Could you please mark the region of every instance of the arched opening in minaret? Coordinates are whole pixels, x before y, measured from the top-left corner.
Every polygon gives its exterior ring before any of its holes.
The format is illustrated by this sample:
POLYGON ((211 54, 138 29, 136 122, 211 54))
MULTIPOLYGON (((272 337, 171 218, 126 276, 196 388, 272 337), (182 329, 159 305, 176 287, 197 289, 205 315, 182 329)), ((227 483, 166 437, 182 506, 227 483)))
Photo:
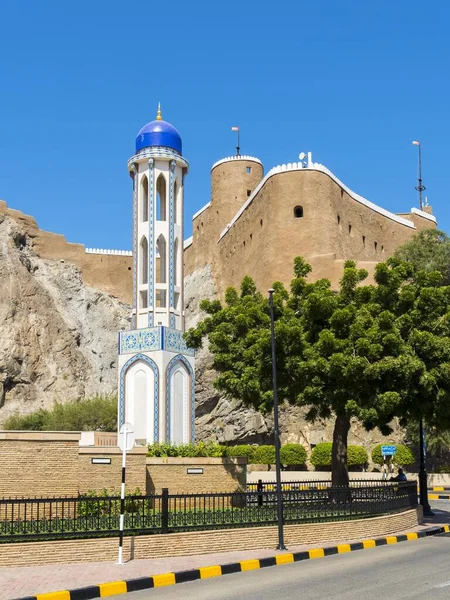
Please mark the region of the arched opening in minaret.
POLYGON ((140 269, 140 284, 148 284, 148 244, 147 240, 144 235, 140 244, 140 262, 141 260, 140 269))
POLYGON ((161 172, 157 180, 156 193, 156 219, 160 221, 166 221, 166 181, 164 176, 161 172))
POLYGON ((178 185, 177 181, 175 181, 174 188, 174 223, 177 224, 178 224, 178 203, 177 199, 178 191, 178 185))
POLYGON ((167 263, 166 240, 162 234, 158 237, 157 244, 157 249, 159 256, 159 260, 157 261, 156 278, 156 283, 167 283, 166 271, 167 273, 167 263))
POLYGON ((180 276, 179 271, 179 246, 178 237, 175 241, 174 248, 174 260, 175 264, 174 275, 174 285, 179 285, 180 276))
POLYGON ((133 424, 136 441, 141 439, 144 443, 152 441, 154 428, 154 405, 157 400, 155 390, 155 371, 150 365, 143 361, 139 360, 128 368, 125 374, 124 381, 125 385, 124 414, 124 420, 133 424))
POLYGON ((140 209, 141 217, 141 222, 148 222, 148 205, 149 204, 148 200, 148 180, 145 174, 141 180, 141 211, 140 209))

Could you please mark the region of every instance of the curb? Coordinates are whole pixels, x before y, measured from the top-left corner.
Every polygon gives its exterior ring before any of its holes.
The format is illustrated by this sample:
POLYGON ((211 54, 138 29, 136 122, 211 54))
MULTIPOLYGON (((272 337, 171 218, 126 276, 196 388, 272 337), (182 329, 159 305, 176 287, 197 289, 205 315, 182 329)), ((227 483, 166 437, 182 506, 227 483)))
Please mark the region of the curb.
POLYGON ((275 566, 333 555, 372 548, 377 546, 390 545, 406 541, 411 541, 426 537, 450 532, 450 525, 430 528, 422 531, 371 539, 324 548, 315 548, 300 552, 279 554, 268 558, 244 560, 239 562, 169 573, 99 584, 71 590, 64 590, 24 597, 16 600, 91 600, 120 594, 182 583, 268 567, 275 566))
POLYGON ((428 497, 430 500, 449 500, 450 498, 450 494, 439 494, 430 493, 429 492, 428 497))

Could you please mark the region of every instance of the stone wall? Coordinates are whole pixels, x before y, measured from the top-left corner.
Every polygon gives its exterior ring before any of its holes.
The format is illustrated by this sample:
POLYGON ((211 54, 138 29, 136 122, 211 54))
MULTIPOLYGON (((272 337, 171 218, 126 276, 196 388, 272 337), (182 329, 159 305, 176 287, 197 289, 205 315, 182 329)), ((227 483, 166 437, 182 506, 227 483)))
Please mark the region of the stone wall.
POLYGON ((188 493, 212 493, 231 492, 245 490, 246 482, 246 459, 240 458, 153 458, 147 457, 146 462, 147 469, 148 493, 161 493, 162 488, 167 487, 171 494, 188 493), (203 473, 188 473, 191 469, 201 470, 203 473))
MULTIPOLYGON (((120 493, 122 458, 121 450, 116 447, 79 446, 81 434, 77 432, 0 432, 0 497, 10 498, 17 497, 46 497, 77 496, 91 490, 99 492, 105 489, 112 493, 120 493), (96 458, 110 459, 110 464, 94 464, 91 460, 96 458)), ((142 494, 160 494, 163 488, 168 488, 170 493, 234 492, 245 487, 246 479, 246 458, 147 458, 147 448, 137 447, 127 454, 126 480, 128 493, 133 493, 138 487, 142 494), (190 468, 203 469, 201 474, 188 474, 190 468)))
MULTIPOLYGON (((124 560, 160 558, 177 556, 206 554, 230 551, 276 548, 277 540, 277 526, 178 533, 173 534, 130 537, 124 537, 124 560)), ((284 529, 286 545, 290 548, 306 544, 320 544, 332 542, 343 542, 389 535, 414 529, 421 522, 422 516, 421 507, 401 513, 355 521, 292 525, 287 525, 284 529)), ((117 538, 106 539, 99 539, 3 544, 0 556, 0 567, 107 561, 113 562, 117 556, 117 538)))
POLYGON ((0 432, 0 497, 28 497, 77 496, 79 488, 78 482, 79 474, 79 433, 4 432, 0 432))

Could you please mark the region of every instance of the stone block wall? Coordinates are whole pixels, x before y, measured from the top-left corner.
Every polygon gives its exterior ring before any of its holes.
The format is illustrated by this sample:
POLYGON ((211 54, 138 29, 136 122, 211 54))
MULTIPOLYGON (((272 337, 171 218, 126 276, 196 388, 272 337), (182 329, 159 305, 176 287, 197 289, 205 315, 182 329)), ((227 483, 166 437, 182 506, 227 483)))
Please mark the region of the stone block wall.
POLYGON ((79 441, 80 433, 60 433, 18 432, 8 431, 0 433, 0 497, 30 497, 78 496, 79 441))
POLYGON ((246 459, 240 458, 157 458, 147 457, 146 461, 147 475, 147 492, 159 494, 164 487, 168 488, 170 494, 188 493, 213 493, 243 491, 246 485, 246 459), (187 471, 191 469, 201 470, 204 472, 194 474, 187 471))

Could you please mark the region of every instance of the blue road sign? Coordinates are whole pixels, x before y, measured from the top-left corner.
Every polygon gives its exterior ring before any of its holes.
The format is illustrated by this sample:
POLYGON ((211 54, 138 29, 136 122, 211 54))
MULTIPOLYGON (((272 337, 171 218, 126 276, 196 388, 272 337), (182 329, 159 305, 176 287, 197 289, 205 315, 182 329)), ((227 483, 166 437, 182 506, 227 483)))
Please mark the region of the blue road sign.
POLYGON ((394 445, 382 445, 381 447, 381 451, 384 456, 392 456, 395 454, 396 450, 396 446, 394 445))

